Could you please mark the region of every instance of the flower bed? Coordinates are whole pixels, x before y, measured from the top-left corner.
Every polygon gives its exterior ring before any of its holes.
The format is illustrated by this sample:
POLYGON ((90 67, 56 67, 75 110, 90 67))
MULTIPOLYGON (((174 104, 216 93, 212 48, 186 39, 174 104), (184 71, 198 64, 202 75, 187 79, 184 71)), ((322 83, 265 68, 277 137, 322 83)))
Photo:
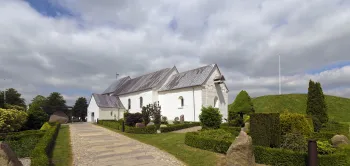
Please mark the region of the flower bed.
POLYGON ((166 126, 168 127, 160 127, 161 132, 166 133, 164 132, 169 132, 183 129, 197 126, 200 126, 200 122, 194 122, 190 123, 176 124, 170 124, 166 126))

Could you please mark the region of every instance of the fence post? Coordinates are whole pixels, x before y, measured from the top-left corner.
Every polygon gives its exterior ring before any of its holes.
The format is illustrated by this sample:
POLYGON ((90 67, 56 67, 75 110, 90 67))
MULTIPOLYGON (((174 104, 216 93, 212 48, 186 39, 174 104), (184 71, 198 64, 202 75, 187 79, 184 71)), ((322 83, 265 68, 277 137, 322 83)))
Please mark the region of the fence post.
POLYGON ((318 164, 318 159, 317 144, 316 140, 309 140, 308 143, 308 166, 317 166, 318 164))

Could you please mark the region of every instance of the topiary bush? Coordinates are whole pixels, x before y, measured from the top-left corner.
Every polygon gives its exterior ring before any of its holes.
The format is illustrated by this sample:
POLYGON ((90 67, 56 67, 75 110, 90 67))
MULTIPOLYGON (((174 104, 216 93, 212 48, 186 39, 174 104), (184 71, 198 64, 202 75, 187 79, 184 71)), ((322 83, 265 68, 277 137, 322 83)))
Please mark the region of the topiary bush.
POLYGON ((287 134, 283 136, 283 141, 281 145, 281 148, 287 149, 300 152, 306 152, 307 150, 307 143, 306 139, 303 134, 297 133, 287 133, 287 134))
POLYGON ((280 121, 280 117, 279 113, 256 113, 250 115, 250 134, 253 140, 253 144, 255 145, 271 147, 278 147, 280 146, 281 134, 280 121))
POLYGON ((27 113, 23 111, 21 111, 10 109, 1 109, 0 107, 0 133, 4 133, 16 131, 19 131, 23 126, 26 122, 28 117, 27 113))
POLYGON ((332 145, 328 142, 330 141, 317 141, 317 149, 318 153, 323 155, 332 154, 336 151, 336 148, 332 147, 332 145))
POLYGON ((122 122, 123 120, 121 119, 117 121, 113 120, 99 120, 98 123, 100 125, 108 127, 113 129, 120 130, 121 130, 122 126, 122 122))
POLYGON ((218 108, 215 108, 211 106, 207 107, 202 107, 201 112, 199 116, 199 118, 201 122, 203 129, 211 128, 212 129, 217 129, 219 128, 222 121, 222 115, 220 113, 218 108))
POLYGON ((131 126, 134 127, 136 123, 140 123, 143 122, 143 117, 141 113, 128 113, 127 117, 125 119, 125 123, 127 126, 131 126))
POLYGON ((280 115, 280 120, 282 136, 288 133, 299 132, 302 134, 307 136, 311 134, 312 130, 313 132, 312 126, 310 126, 308 121, 304 114, 293 113, 285 112, 281 114, 280 115))

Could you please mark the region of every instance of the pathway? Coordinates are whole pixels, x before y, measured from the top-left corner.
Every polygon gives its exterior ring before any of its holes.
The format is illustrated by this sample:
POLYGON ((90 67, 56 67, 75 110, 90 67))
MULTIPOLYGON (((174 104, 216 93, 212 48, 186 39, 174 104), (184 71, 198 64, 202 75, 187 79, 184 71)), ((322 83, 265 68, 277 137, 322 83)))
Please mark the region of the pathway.
POLYGON ((73 166, 112 166, 116 165, 123 166, 139 166, 137 165, 150 166, 154 165, 161 166, 172 166, 185 165, 169 154, 149 145, 140 142, 123 135, 89 123, 76 123, 70 125, 71 140, 73 152, 73 166))

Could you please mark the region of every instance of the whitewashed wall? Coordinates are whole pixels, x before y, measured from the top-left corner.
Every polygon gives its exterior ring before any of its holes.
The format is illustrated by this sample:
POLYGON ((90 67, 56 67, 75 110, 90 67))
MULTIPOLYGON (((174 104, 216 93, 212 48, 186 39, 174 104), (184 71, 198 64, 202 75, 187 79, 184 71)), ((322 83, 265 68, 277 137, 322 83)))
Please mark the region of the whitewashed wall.
POLYGON ((96 119, 99 118, 99 107, 97 105, 95 100, 93 96, 92 96, 88 107, 87 118, 87 122, 96 122, 96 119), (91 113, 94 112, 94 119, 91 119, 91 113))
POLYGON ((121 118, 123 118, 123 114, 125 110, 124 109, 112 108, 100 108, 99 116, 99 120, 117 120, 121 118), (118 115, 119 112, 119 117, 118 115))
POLYGON ((199 116, 202 105, 202 91, 200 86, 192 88, 186 88, 168 91, 163 92, 159 92, 158 97, 159 95, 159 101, 162 108, 161 111, 163 116, 165 116, 170 120, 174 120, 175 117, 179 117, 183 114, 185 118, 185 121, 199 121, 199 116), (180 109, 181 101, 178 99, 181 95, 184 99, 184 107, 180 109), (194 106, 193 102, 194 100, 195 101, 195 107, 194 106), (194 99, 193 101, 193 93, 194 95, 194 99), (194 108, 195 108, 195 112, 194 113, 194 108))
POLYGON ((219 105, 215 107, 218 108, 223 116, 223 119, 228 117, 228 102, 229 104, 228 97, 228 91, 225 85, 223 84, 217 85, 219 84, 214 84, 214 81, 213 81, 215 77, 220 75, 220 73, 218 69, 216 68, 205 84, 204 84, 202 92, 202 100, 203 104, 205 107, 209 106, 213 106, 214 108, 214 101, 215 97, 217 98, 219 102, 218 101, 219 105))
POLYGON ((126 110, 128 110, 128 100, 130 97, 131 101, 131 109, 129 110, 131 114, 132 113, 141 112, 140 103, 140 97, 144 98, 143 99, 143 106, 153 103, 153 92, 152 90, 148 90, 146 91, 142 91, 128 94, 124 95, 120 95, 119 97, 126 110))

